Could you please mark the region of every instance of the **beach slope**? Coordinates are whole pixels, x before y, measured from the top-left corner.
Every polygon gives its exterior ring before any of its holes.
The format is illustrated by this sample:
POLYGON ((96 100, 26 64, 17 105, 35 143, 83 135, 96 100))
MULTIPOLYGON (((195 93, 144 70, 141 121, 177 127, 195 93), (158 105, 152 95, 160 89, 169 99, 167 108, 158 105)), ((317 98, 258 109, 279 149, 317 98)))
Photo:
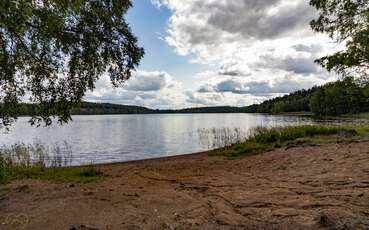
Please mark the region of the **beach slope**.
POLYGON ((282 148, 262 154, 233 160, 218 156, 210 156, 206 153, 151 160, 99 166, 103 172, 109 176, 95 182, 83 184, 75 183, 56 183, 38 180, 22 180, 0 187, 0 229, 110 229, 333 229, 369 229, 369 141, 358 143, 341 143, 290 148, 282 148))

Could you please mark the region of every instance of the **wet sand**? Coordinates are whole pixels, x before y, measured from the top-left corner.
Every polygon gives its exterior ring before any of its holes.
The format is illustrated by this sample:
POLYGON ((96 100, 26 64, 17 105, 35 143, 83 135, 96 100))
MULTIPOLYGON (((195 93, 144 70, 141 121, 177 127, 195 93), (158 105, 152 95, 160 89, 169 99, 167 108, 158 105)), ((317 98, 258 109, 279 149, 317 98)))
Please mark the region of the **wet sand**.
POLYGON ((151 160, 98 166, 103 171, 111 176, 98 181, 86 184, 56 183, 34 180, 24 180, 0 187, 0 229, 94 229, 245 229, 369 229, 369 141, 359 143, 346 143, 299 147, 287 149, 283 148, 255 156, 232 160, 217 156, 210 156, 205 153, 151 160))

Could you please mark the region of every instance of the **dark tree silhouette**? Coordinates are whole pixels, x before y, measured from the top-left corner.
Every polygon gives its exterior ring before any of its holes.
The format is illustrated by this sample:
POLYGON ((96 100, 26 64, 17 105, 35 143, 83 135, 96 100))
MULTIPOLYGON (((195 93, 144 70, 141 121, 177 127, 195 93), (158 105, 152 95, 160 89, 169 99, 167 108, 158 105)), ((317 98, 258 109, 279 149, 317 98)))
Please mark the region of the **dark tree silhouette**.
POLYGON ((109 74, 113 85, 118 86, 131 77, 131 71, 135 69, 143 56, 144 52, 142 48, 138 47, 136 39, 125 20, 124 15, 131 6, 131 0, 95 0, 91 1, 79 0, 68 1, 62 0, 26 0, 22 1, 2 0, 0 6, 0 121, 0 126, 8 126, 16 119, 21 101, 28 101, 34 104, 35 108, 31 123, 38 124, 44 123, 48 126, 52 121, 52 117, 57 117, 60 123, 67 122, 70 118, 71 108, 80 103, 87 90, 93 90, 97 79, 104 73, 109 74))
POLYGON ((320 16, 311 22, 312 29, 318 32, 326 33, 339 42, 346 42, 346 50, 321 58, 318 62, 329 71, 334 70, 346 76, 350 76, 356 74, 364 78, 368 77, 369 71, 369 0, 311 0, 310 4, 320 11, 320 16))

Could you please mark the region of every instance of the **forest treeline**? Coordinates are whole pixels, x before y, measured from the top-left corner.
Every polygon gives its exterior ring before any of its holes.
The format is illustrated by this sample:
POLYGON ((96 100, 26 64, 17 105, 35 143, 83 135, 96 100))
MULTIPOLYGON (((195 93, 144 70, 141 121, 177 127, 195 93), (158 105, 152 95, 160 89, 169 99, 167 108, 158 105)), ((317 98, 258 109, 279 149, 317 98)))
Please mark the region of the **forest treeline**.
MULTIPOLYGON (((122 105, 106 103, 98 103, 86 102, 82 102, 79 106, 72 109, 71 114, 76 115, 91 115, 114 114, 148 114, 156 112, 154 110, 143 107, 137 106, 122 105)), ((38 109, 39 109, 38 105, 32 104, 28 104, 24 103, 19 106, 18 116, 32 116, 36 114, 38 109)))
POLYGON ((83 102, 80 107, 73 109, 72 114, 77 115, 81 115, 104 114, 159 114, 182 113, 237 113, 242 113, 242 108, 222 106, 218 107, 189 108, 177 110, 164 110, 152 109, 144 107, 138 106, 132 106, 112 104, 106 103, 102 104, 98 103, 83 102))
POLYGON ((368 81, 361 80, 361 81, 354 80, 353 78, 347 77, 347 78, 321 86, 312 88, 308 90, 301 90, 282 97, 280 97, 269 100, 257 105, 252 105, 244 108, 244 112, 251 113, 277 113, 300 112, 310 112, 318 116, 334 116, 352 113, 352 114, 369 111, 369 85, 368 81))
MULTIPOLYGON (((209 107, 189 108, 177 110, 157 110, 139 106, 120 105, 107 103, 99 103, 83 102, 77 107, 72 110, 72 115, 88 115, 111 114, 160 114, 183 113, 270 113, 272 114, 297 112, 312 113, 318 116, 333 116, 351 113, 369 112, 369 82, 357 82, 352 78, 344 78, 346 79, 320 86, 312 88, 308 90, 302 90, 280 97, 265 101, 266 102, 245 107, 232 107, 228 106, 216 107, 209 107)), ((18 116, 27 116, 37 114, 38 105, 22 104, 18 112, 18 116)))
MULTIPOLYGON (((122 105, 106 103, 102 103, 82 102, 80 105, 72 110, 71 114, 76 115, 92 115, 115 114, 162 114, 185 113, 242 113, 244 108, 232 107, 228 106, 210 107, 189 108, 177 110, 164 110, 152 109, 144 107, 138 106, 122 105)), ((31 116, 37 113, 38 106, 30 104, 21 104, 18 114, 20 116, 31 116)))

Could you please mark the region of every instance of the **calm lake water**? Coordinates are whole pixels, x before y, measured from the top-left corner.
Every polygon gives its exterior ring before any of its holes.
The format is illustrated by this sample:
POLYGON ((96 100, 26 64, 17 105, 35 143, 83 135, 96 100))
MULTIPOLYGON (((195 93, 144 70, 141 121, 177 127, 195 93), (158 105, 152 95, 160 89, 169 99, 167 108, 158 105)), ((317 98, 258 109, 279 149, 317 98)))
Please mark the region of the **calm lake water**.
POLYGON ((63 126, 42 127, 38 128, 30 126, 27 118, 20 118, 9 133, 0 133, 0 146, 9 145, 17 143, 34 144, 40 144, 52 149, 56 147, 63 148, 69 148, 72 152, 72 165, 78 165, 96 163, 102 163, 126 161, 184 154, 207 150, 212 147, 200 141, 199 130, 206 129, 239 128, 245 137, 251 129, 257 126, 267 127, 276 126, 297 125, 314 123, 310 118, 291 116, 277 116, 250 114, 160 114, 158 115, 114 115, 92 116, 73 116, 73 122, 63 126))

